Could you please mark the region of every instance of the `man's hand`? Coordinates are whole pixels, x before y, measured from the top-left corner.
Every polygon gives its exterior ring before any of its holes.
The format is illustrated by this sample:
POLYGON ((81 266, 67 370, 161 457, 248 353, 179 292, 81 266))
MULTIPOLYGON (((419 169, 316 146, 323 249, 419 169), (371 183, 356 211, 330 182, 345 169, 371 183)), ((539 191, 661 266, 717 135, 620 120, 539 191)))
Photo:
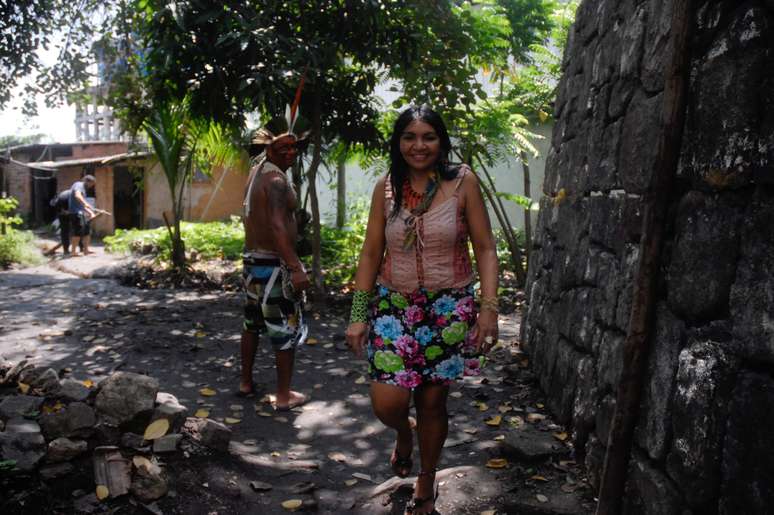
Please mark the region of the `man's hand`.
POLYGON ((300 292, 308 289, 312 286, 306 273, 302 267, 300 268, 296 268, 291 271, 291 282, 295 292, 300 292))
POLYGON ((363 357, 365 347, 368 339, 369 329, 369 325, 364 322, 356 322, 349 324, 345 334, 347 343, 351 350, 359 357, 363 357))

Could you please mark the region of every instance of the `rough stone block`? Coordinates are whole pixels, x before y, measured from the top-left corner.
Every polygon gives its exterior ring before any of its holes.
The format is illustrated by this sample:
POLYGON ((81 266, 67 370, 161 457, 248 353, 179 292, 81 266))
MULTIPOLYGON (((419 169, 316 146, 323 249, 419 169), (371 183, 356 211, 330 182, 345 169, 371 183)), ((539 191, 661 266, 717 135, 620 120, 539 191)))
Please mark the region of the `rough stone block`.
POLYGON ((191 437, 207 447, 227 452, 231 438, 232 431, 225 425, 209 419, 205 419, 190 417, 185 422, 184 429, 191 437))
POLYGON ((37 471, 41 478, 47 481, 51 481, 58 478, 64 477, 72 473, 75 469, 73 465, 69 463, 58 463, 43 466, 37 471))
POLYGON ((644 390, 636 436, 638 443, 652 459, 660 461, 665 457, 671 439, 672 398, 675 385, 679 354, 684 344, 685 336, 685 325, 671 313, 664 304, 659 304, 655 322, 656 331, 649 357, 647 380, 644 390))
POLYGON ((665 474, 651 466, 648 461, 640 456, 635 456, 630 463, 623 513, 627 515, 679 515, 683 513, 680 492, 665 474))
POLYGON ((682 198, 678 209, 676 235, 668 275, 668 297, 670 306, 675 313, 690 320, 708 320, 720 318, 728 311, 729 293, 736 274, 736 267, 738 256, 739 222, 745 201, 737 195, 729 194, 718 197, 711 197, 696 191, 691 191, 682 198))
POLYGON ((183 437, 183 435, 178 433, 179 434, 172 434, 166 435, 158 439, 153 442, 153 452, 158 453, 175 452, 179 444, 183 437))
POLYGON ((723 478, 719 508, 719 513, 723 515, 731 515, 739 513, 768 513, 774 505, 774 454, 771 450, 774 445, 774 436, 771 430, 774 425, 774 380, 768 375, 747 371, 742 373, 733 394, 723 450, 722 474, 723 478))
POLYGON ((119 372, 114 374, 100 384, 100 388, 96 398, 95 405, 97 411, 113 419, 120 425, 129 423, 142 416, 149 416, 152 412, 159 387, 158 381, 151 377, 138 374, 125 372, 119 372))
POLYGON ((576 448, 583 449, 595 424, 596 406, 599 401, 596 384, 596 379, 594 361, 590 356, 582 357, 578 363, 576 373, 577 378, 572 420, 573 426, 573 441, 576 448))
POLYGON ((7 423, 6 431, 0 433, 0 460, 14 460, 16 470, 23 472, 29 472, 33 471, 46 454, 46 448, 45 441, 39 427, 35 422, 22 419, 13 419, 7 423))
POLYGON ((46 458, 49 463, 55 463, 67 461, 85 452, 88 447, 86 442, 81 440, 75 441, 65 438, 58 438, 48 443, 48 450, 46 458))
POLYGON ((566 340, 560 339, 556 345, 557 351, 556 361, 551 380, 551 384, 548 390, 548 406, 555 415, 560 424, 569 424, 572 418, 577 378, 577 367, 583 355, 579 352, 566 340))
POLYGON ((568 454, 569 450, 549 433, 539 431, 531 430, 510 432, 500 444, 500 448, 504 456, 514 460, 525 461, 530 463, 541 462, 554 457, 564 456, 568 454))
POLYGON ((597 354, 597 368, 598 388, 602 391, 610 390, 615 391, 619 382, 623 368, 623 346, 625 338, 625 334, 614 331, 604 331, 602 338, 597 354))
POLYGON ((641 193, 645 192, 650 182, 657 156, 660 131, 652 129, 659 126, 663 100, 661 93, 649 98, 643 91, 638 91, 632 99, 625 114, 622 131, 619 159, 618 176, 621 184, 627 193, 641 193))
POLYGON ((740 355, 751 360, 774 365, 774 297, 772 293, 774 289, 774 223, 774 194, 759 190, 753 199, 752 204, 745 219, 742 234, 742 244, 735 281, 731 289, 730 300, 730 307, 735 342, 739 345, 735 350, 740 355))
POLYGON ((80 381, 72 379, 65 379, 61 381, 59 390, 55 392, 56 397, 58 397, 68 401, 73 401, 80 402, 84 401, 89 397, 91 390, 80 381))
POLYGON ((96 417, 93 409, 87 404, 80 402, 74 402, 58 412, 42 415, 38 418, 44 433, 49 440, 61 437, 88 437, 93 433, 96 422, 96 417))
POLYGON ((667 457, 667 470, 670 477, 684 489, 686 500, 691 507, 698 510, 708 509, 717 499, 720 482, 721 440, 727 422, 728 412, 738 361, 719 344, 711 341, 696 341, 680 353, 673 407, 673 437, 670 451, 667 457))
POLYGON ((742 4, 733 12, 728 14, 730 21, 721 29, 705 52, 694 57, 692 92, 687 112, 686 133, 683 142, 680 175, 690 179, 696 188, 716 190, 735 189, 751 184, 754 168, 765 165, 768 159, 766 146, 760 144, 770 136, 759 132, 763 84, 771 63, 770 32, 772 28, 772 16, 764 7, 742 4))
POLYGON ((35 396, 25 395, 12 395, 4 398, 0 404, 0 419, 6 421, 13 418, 22 417, 28 417, 33 418, 38 416, 40 407, 45 398, 35 396))

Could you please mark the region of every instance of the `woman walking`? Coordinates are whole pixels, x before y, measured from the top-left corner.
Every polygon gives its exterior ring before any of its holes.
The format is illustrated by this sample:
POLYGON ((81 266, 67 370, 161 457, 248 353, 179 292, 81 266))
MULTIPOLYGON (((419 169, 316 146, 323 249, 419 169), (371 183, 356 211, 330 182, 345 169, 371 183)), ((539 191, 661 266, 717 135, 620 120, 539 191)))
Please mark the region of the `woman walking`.
POLYGON ((497 311, 498 264, 492 230, 476 177, 466 165, 450 165, 448 158, 452 145, 441 117, 427 106, 407 108, 396 120, 390 144, 390 171, 374 188, 366 235, 356 276, 352 311, 346 335, 349 346, 359 355, 366 351, 371 379, 371 396, 374 412, 383 423, 396 431, 396 442, 390 461, 394 474, 406 478, 412 471, 413 438, 409 418, 409 407, 412 393, 416 410, 420 464, 412 501, 406 506, 406 514, 435 514, 435 472, 448 431, 447 398, 450 384, 466 375, 479 375, 485 355, 498 340, 497 311), (474 276, 468 248, 469 239, 473 245, 481 286, 477 305, 473 286, 474 276))

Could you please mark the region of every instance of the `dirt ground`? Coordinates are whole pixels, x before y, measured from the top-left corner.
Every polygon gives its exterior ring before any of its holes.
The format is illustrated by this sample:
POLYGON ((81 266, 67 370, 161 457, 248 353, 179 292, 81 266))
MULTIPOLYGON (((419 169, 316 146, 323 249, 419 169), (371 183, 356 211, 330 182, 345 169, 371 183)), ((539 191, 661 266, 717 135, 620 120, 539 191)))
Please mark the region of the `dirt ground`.
MULTIPOLYGON (((13 361, 24 359, 59 370, 61 375, 98 382, 116 370, 152 375, 192 413, 204 407, 214 420, 236 419, 229 453, 191 449, 163 458, 170 478, 170 494, 148 508, 122 498, 98 505, 78 501, 94 488, 90 462, 78 463, 78 473, 49 484, 27 478, 5 482, 0 509, 4 513, 72 513, 77 512, 209 514, 286 513, 281 502, 290 499, 304 500, 303 510, 324 513, 400 513, 411 494, 412 479, 393 480, 388 461, 395 437, 371 414, 365 363, 347 352, 343 340, 346 305, 322 298, 309 307, 310 343, 298 351, 294 387, 312 396, 309 403, 288 413, 276 413, 258 398, 241 400, 233 395, 238 383, 241 298, 237 292, 187 289, 140 289, 121 285, 111 277, 127 263, 97 249, 97 256, 55 261, 43 266, 0 273, 0 357, 13 361), (198 391, 205 386, 216 390, 215 396, 203 397, 198 391), (267 483, 261 492, 250 487, 256 481, 267 483)), ((490 513, 587 513, 591 506, 590 490, 574 461, 565 430, 552 423, 517 341, 520 320, 518 313, 501 317, 501 348, 493 352, 484 375, 454 386, 449 402, 450 430, 439 471, 440 494, 436 508, 443 514, 490 513), (506 468, 487 468, 490 459, 503 457, 502 440, 512 432, 554 438, 561 451, 553 458, 531 463, 509 459, 506 468), (499 425, 485 423, 500 415, 499 425)), ((274 380, 273 357, 268 346, 261 346, 253 376, 263 393, 271 392, 274 380)))

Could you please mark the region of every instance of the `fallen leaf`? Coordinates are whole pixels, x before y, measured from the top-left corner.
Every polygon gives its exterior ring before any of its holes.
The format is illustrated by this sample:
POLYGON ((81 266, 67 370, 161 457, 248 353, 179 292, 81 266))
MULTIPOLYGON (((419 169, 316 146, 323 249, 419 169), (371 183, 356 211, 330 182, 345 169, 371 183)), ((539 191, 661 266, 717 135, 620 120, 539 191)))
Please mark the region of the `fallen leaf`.
POLYGON ((478 406, 479 411, 483 412, 488 410, 489 409, 488 405, 482 402, 480 402, 479 401, 478 406))
POLYGON ((22 394, 27 394, 31 386, 21 382, 18 382, 18 386, 19 390, 22 394))
POLYGON ((281 416, 276 416, 278 417, 274 417, 274 420, 281 423, 287 423, 288 421, 289 420, 285 417, 281 416))
POLYGON ((467 428, 463 430, 465 433, 470 434, 472 435, 477 433, 478 431, 477 429, 473 428, 467 428))
POLYGON ((200 395, 205 396, 212 396, 216 395, 217 392, 210 388, 206 387, 199 390, 200 395))
POLYGON ((96 488, 96 496, 99 500, 103 500, 106 499, 109 495, 109 491, 107 487, 103 485, 98 485, 96 488))
POLYGON ((454 398, 459 398, 463 397, 463 394, 460 392, 456 391, 450 393, 450 396, 454 398))
POLYGON ((136 468, 143 468, 148 469, 151 467, 151 463, 149 459, 143 456, 134 456, 132 460, 136 468))
POLYGON ((282 503, 282 507, 285 509, 290 511, 294 511, 301 507, 303 503, 303 501, 299 499, 290 499, 292 500, 287 500, 283 502, 282 503))
POLYGON ((371 476, 367 474, 356 472, 351 475, 356 478, 361 479, 372 482, 373 480, 371 476))
POLYGON ((230 410, 235 411, 242 411, 244 408, 244 406, 239 404, 232 404, 234 405, 230 405, 230 410))
POLYGON ((488 510, 480 512, 480 515, 496 515, 496 511, 494 510, 488 510))
POLYGON ((319 389, 323 388, 324 385, 322 384, 317 384, 313 385, 313 388, 315 389, 319 389))
POLYGON ((539 502, 544 503, 548 502, 548 498, 544 495, 540 494, 538 494, 537 493, 536 498, 539 502))
POLYGON ((323 348, 328 349, 333 348, 334 346, 334 344, 330 343, 323 345, 323 348))
POLYGON ((485 421, 487 425, 496 427, 500 425, 502 420, 502 418, 499 414, 485 421))
POLYGON ((545 419, 545 415, 544 415, 537 413, 529 413, 527 416, 527 421, 532 423, 536 423, 541 421, 545 419))
POLYGON ((498 411, 503 414, 513 410, 513 407, 508 405, 501 405, 498 407, 498 411))
POLYGON ((281 455, 281 453, 277 451, 273 451, 271 454, 272 457, 280 457, 281 455))
POLYGON ((503 441, 505 438, 505 436, 503 435, 499 435, 494 438, 495 441, 503 441))
POLYGON ((261 411, 257 411, 256 414, 262 417, 272 417, 272 414, 267 412, 261 411))
POLYGON ((206 335, 206 333, 202 331, 198 331, 195 333, 195 337, 198 338, 204 338, 206 335))
POLYGON ((65 406, 59 401, 58 401, 53 405, 44 405, 41 410, 43 414, 50 414, 58 412, 62 410, 65 406))
POLYGON ((230 417, 226 417, 224 422, 227 424, 231 425, 238 424, 241 422, 241 419, 230 417))
POLYGON ((87 388, 91 388, 94 386, 94 382, 92 380, 88 379, 81 381, 83 385, 87 387, 87 388))
POLYGON ((307 338, 306 343, 308 345, 316 345, 318 342, 319 341, 315 338, 307 338))
POLYGON ((501 469, 507 467, 508 463, 506 459, 499 458, 495 458, 487 461, 486 466, 487 468, 496 469, 501 469))
POLYGON ((553 436, 560 441, 564 442, 568 438, 568 434, 565 432, 562 432, 558 433, 554 433, 553 436))
POLYGON ((537 481, 547 482, 550 480, 540 475, 534 475, 529 478, 529 479, 537 481))
POLYGON ((358 377, 355 381, 355 384, 365 384, 367 381, 365 377, 361 375, 362 376, 358 377))
POLYGON ((349 479, 344 481, 345 485, 349 487, 353 486, 358 483, 358 480, 356 479, 349 479))
POLYGON ((200 409, 195 412, 194 416, 198 418, 208 418, 210 414, 210 411, 206 409, 200 409))
POLYGON ((158 439, 165 435, 169 429, 170 425, 169 420, 165 419, 158 419, 147 426, 145 430, 143 438, 149 441, 158 439))

